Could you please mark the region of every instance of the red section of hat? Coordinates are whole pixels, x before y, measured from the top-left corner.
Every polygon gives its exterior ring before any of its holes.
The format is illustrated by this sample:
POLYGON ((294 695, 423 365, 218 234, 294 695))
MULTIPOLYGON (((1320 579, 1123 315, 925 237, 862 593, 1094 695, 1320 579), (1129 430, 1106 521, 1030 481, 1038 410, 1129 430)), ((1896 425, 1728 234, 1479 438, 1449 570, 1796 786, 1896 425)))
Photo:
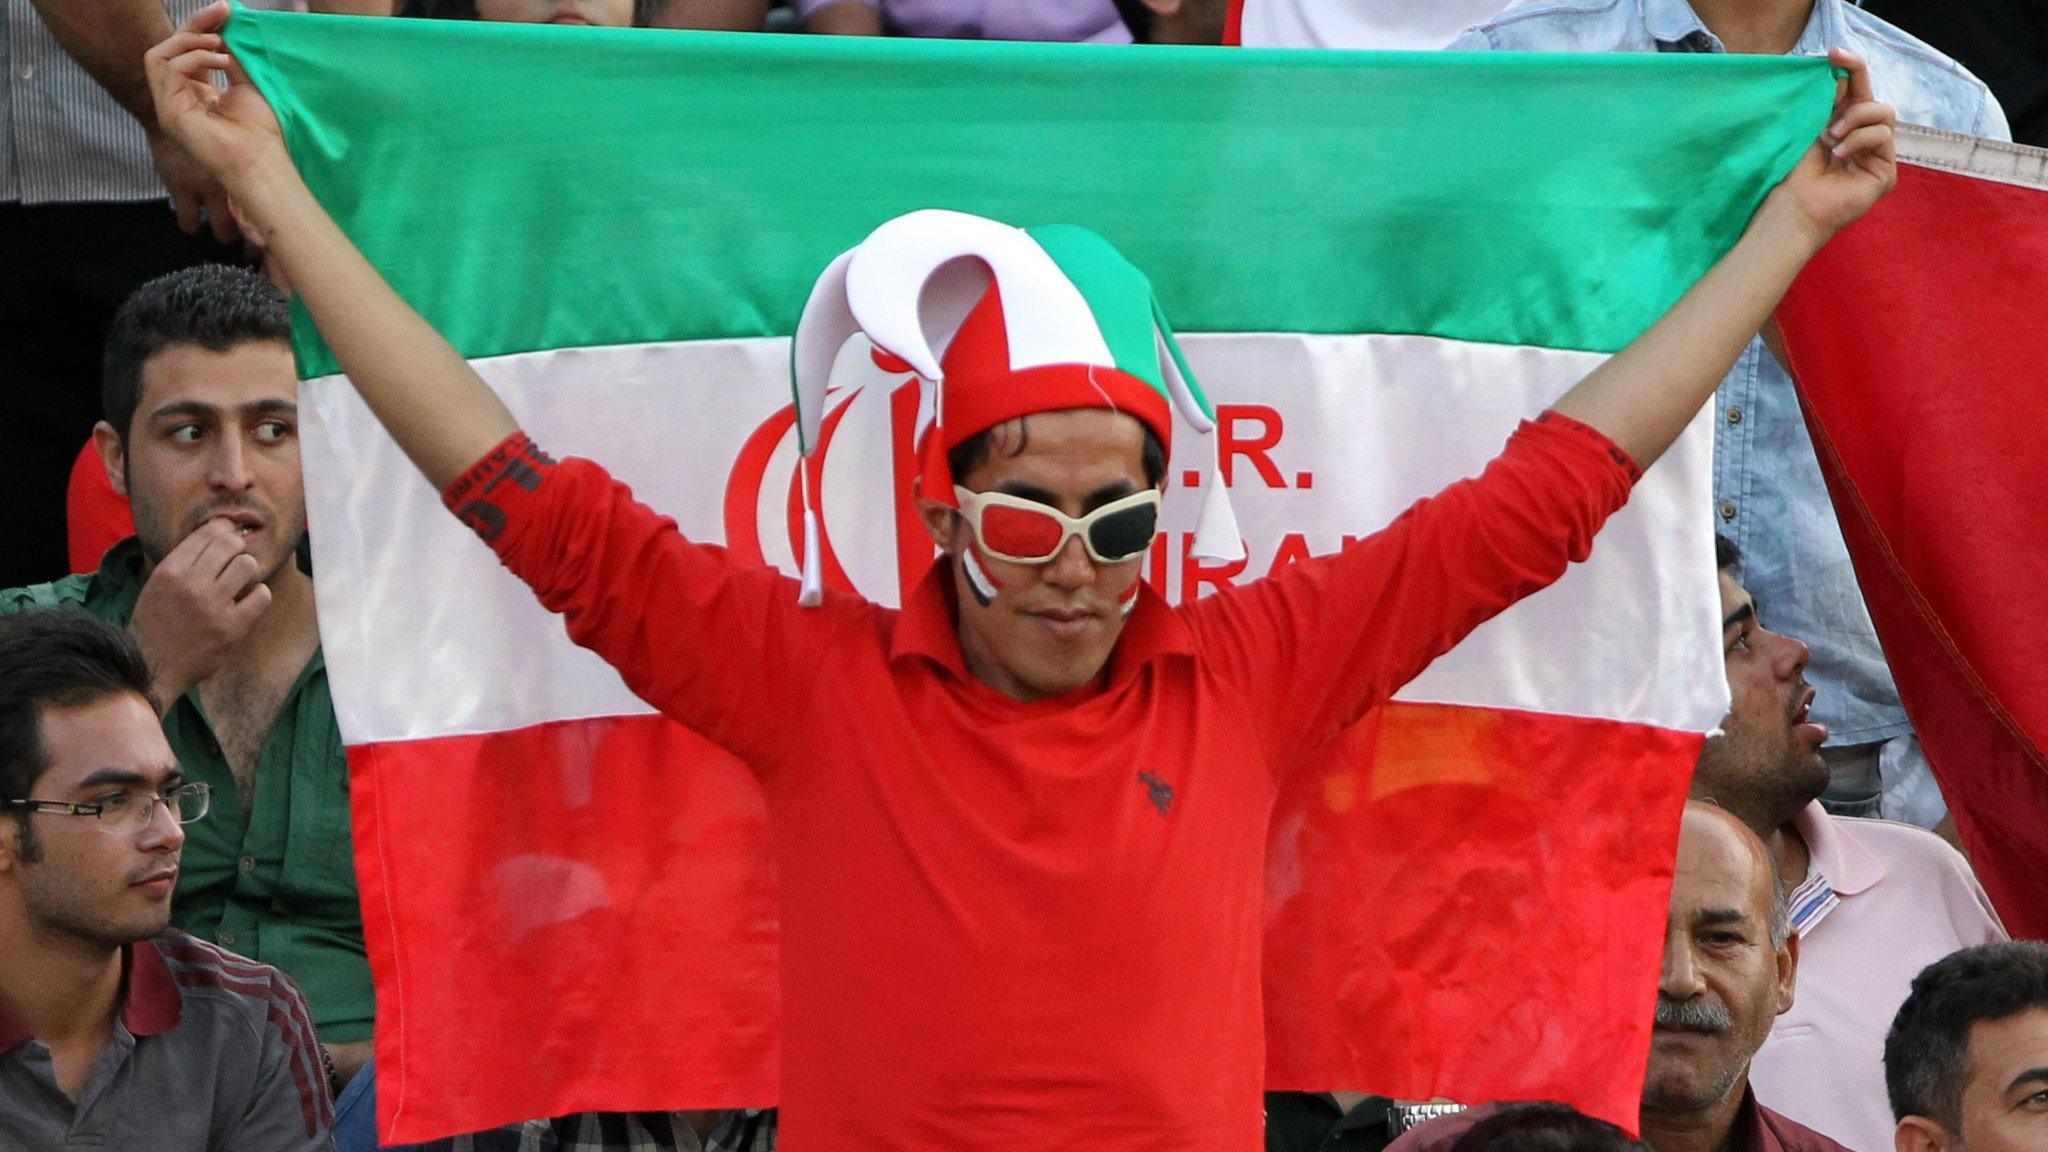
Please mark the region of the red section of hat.
POLYGON ((1056 364, 1012 371, 999 287, 994 282, 963 322, 941 360, 945 375, 942 404, 943 444, 948 449, 1004 421, 1033 413, 1074 408, 1110 408, 1128 413, 1149 427, 1170 448, 1172 427, 1171 412, 1164 395, 1145 381, 1115 368, 1081 364, 1056 364))

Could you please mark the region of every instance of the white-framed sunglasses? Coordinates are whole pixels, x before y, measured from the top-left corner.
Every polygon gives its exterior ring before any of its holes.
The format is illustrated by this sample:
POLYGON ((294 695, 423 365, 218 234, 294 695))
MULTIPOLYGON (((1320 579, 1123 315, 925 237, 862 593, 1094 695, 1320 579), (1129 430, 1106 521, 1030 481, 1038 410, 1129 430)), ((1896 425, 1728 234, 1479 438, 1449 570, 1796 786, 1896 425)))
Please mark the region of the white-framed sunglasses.
POLYGON ((974 492, 956 485, 955 495, 983 554, 1012 563, 1041 564, 1053 561, 1071 537, 1078 537, 1095 563, 1112 564, 1136 559, 1146 551, 1157 532, 1161 503, 1160 491, 1149 488, 1114 501, 1075 519, 1045 504, 999 492, 974 492))

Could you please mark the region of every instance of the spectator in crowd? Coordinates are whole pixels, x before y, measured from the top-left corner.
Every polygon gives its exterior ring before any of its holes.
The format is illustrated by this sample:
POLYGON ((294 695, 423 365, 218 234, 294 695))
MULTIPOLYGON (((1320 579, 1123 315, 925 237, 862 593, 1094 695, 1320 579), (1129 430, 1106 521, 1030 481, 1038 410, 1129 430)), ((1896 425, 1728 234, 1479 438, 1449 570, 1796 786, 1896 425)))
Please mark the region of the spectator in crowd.
POLYGON ((1151 33, 1154 20, 1175 21, 1189 2, 1199 6, 1202 0, 1146 0, 1126 6, 1113 0, 1043 0, 1014 4, 988 3, 983 0, 794 0, 794 8, 810 32, 826 34, 1102 43, 1130 43, 1137 39, 1131 22, 1136 21, 1139 31, 1151 33))
POLYGON ((751 31, 760 29, 768 6, 765 0, 405 0, 398 13, 405 16, 502 22, 620 27, 632 26, 751 31))
POLYGON ((2048 147, 2048 5, 2038 0, 1857 0, 1857 5, 1947 53, 1984 80, 2007 113, 2015 142, 2048 147))
POLYGON ((1355 1092, 1268 1092, 1265 1099, 1265 1146, 1268 1152, 1382 1152, 1407 1128, 1410 1114, 1401 1103, 1387 1097, 1355 1092))
POLYGON ((218 803, 207 821, 191 829, 173 913, 179 928, 287 971, 303 986, 339 1080, 346 1082, 368 1058, 374 1008, 351 851, 348 775, 319 648, 310 577, 298 561, 306 530, 296 435, 297 378, 288 342, 289 314, 285 296, 254 272, 204 264, 149 281, 122 306, 108 340, 103 395, 105 418, 94 431, 106 473, 135 509, 136 536, 111 549, 95 573, 0 593, 0 612, 69 605, 130 630, 150 659, 165 734, 187 778, 210 786, 218 803))
POLYGON ((643 25, 651 18, 656 0, 405 0, 399 14, 412 17, 478 20, 494 22, 620 27, 643 25))
POLYGON ((536 1120, 476 1134, 435 1141, 420 1147, 421 1152, 720 1152, 774 1152, 776 1145, 776 1112, 772 1109, 750 1109, 716 1112, 656 1113, 587 1113, 549 1120, 536 1120))
POLYGON ((142 64, 143 53, 201 4, 199 0, 11 0, 0 7, 0 382, 5 382, 10 415, 0 436, 0 483, 11 505, 7 546, 0 549, 0 588, 65 572, 65 491, 71 463, 98 415, 93 388, 107 326, 122 299, 150 277, 200 261, 237 259, 236 228, 219 184, 156 127, 142 64))
POLYGON ((1428 1121, 1408 1131, 1391 1144, 1388 1152, 1647 1152, 1646 1146, 1630 1139, 1620 1128, 1556 1102, 1491 1103, 1428 1121))
POLYGON ((208 784, 186 779, 157 721, 151 676, 132 637, 75 610, 50 610, 0 618, 0 963, 0 1146, 12 1152, 47 1152, 86 1146, 117 1152, 309 1152, 330 1147, 331 1106, 322 1058, 304 1002, 283 974, 168 928, 187 824, 208 812, 208 784))
MULTIPOLYGON (((1749 557, 1743 577, 1790 631, 1814 647, 1815 718, 1832 732, 1825 756, 1832 769, 1831 810, 1850 815, 1881 815, 1931 828, 1946 825, 1946 807, 1904 712, 1861 596, 1789 375, 1761 336, 1751 342, 1717 391, 1716 498, 1721 525, 1749 557)), ((1896 107, 1902 121, 2000 139, 2009 137, 2003 112, 1986 87, 1951 59, 1844 0, 1552 0, 1535 0, 1509 9, 1454 41, 1452 49, 1785 53, 1818 54, 1845 47, 1867 58, 1875 93, 1896 107)))
POLYGON ((1842 1145, 1760 1104, 1750 1087, 1751 1061, 1779 1016, 1792 1005, 1800 952, 1772 858, 1761 840, 1733 814, 1710 803, 1691 801, 1683 814, 1641 1112, 1644 1140, 1658 1152, 1838 1152, 1842 1145))
POLYGON ((2048 1147, 2048 943, 2018 942, 1977 946, 1943 958, 1919 973, 1887 1039, 1884 1060, 1892 1110, 1898 1122, 1894 1137, 1897 1152, 2040 1152, 2048 1147))
MULTIPOLYGON (((800 583, 689 540, 586 460, 555 461, 533 443, 476 372, 384 283, 298 180, 273 113, 236 69, 222 94, 224 3, 205 10, 150 55, 163 123, 223 175, 300 295, 357 392, 452 509, 645 699, 724 745, 762 779, 782 876, 784 1013, 779 1123, 793 1133, 884 1147, 1239 1146, 1257 1142, 1262 1025, 1256 976, 1264 825, 1278 776, 1483 621, 1563 573, 1647 465, 1675 440, 1809 255, 1892 185, 1890 109, 1873 101, 1854 56, 1835 128, 1765 200, 1741 241, 1670 313, 1518 432, 1486 473, 1419 504, 1382 534, 1174 610, 1140 582, 1173 424, 1165 386, 1087 362, 1035 377, 1008 371, 1008 324, 1063 328, 1053 309, 1004 309, 1069 281, 1043 270, 1036 289, 1013 277, 954 322, 976 334, 948 341, 948 387, 926 449, 922 522, 942 552, 899 611, 832 594, 800 607, 800 583), (1145 781, 1127 771, 1139 754, 1173 779, 1145 781), (1108 1044, 1073 1045, 1075 1024, 1112 1036, 1108 1044)), ((1007 258, 1034 240, 992 221, 911 213, 866 242, 879 261, 911 248, 1007 258)), ((1078 229, 1059 233, 1113 273, 1115 308, 1089 314, 1147 350, 1160 348, 1149 289, 1106 243, 1078 229)), ((901 269, 907 291, 871 301, 920 332, 918 276, 901 269)), ((855 324, 848 288, 798 340, 855 324)))
POLYGON ((1238 43, 1248 47, 1273 47, 1384 50, 1440 50, 1454 42, 1467 28, 1500 12, 1513 0, 1431 0, 1426 4, 1408 0, 1347 0, 1343 3, 1330 3, 1325 0, 1241 0, 1233 8, 1238 43))
POLYGON ((1751 1079, 1761 1100, 1860 1152, 1883 1152, 1891 1141, 1880 1072, 1884 1034, 1919 968, 1959 947, 2005 939, 2005 932, 1965 860, 1948 844, 1924 830, 1893 822, 1832 816, 1815 801, 1828 779, 1817 749, 1827 733, 1806 716, 1814 692, 1803 680, 1808 651, 1799 640, 1765 629, 1757 613, 1776 606, 1761 604, 1736 581, 1740 553, 1725 537, 1718 539, 1725 659, 1732 704, 1719 736, 1707 742, 1695 775, 1693 795, 1712 798, 1734 813, 1767 843, 1787 885, 1793 928, 1800 936, 1801 993, 1756 1057, 1751 1079))

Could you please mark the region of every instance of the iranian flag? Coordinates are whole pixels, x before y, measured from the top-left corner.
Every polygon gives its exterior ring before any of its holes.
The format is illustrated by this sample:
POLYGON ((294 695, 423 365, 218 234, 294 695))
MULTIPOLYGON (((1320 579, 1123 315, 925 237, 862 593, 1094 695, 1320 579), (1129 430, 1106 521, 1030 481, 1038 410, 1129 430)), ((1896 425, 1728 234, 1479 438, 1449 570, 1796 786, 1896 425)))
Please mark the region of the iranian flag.
POLYGON ((2048 458, 2040 443, 2048 418, 2048 313, 2048 151, 1906 126, 1899 136, 1900 181, 1896 191, 1834 241, 1805 271, 1777 312, 1788 360, 1862 590, 1901 695, 1983 885, 2014 937, 2048 939, 2048 650, 2040 640, 2048 612, 2048 537, 2042 531, 2042 509, 2048 506, 2048 458))
MULTIPOLYGON (((1414 499, 1480 469, 1511 431, 1648 325, 1723 252, 1826 119, 1834 83, 1824 62, 1760 57, 1417 56, 751 36, 393 21, 238 11, 228 38, 275 107, 309 185, 395 287, 477 365, 540 445, 598 459, 694 538, 794 573, 802 546, 787 341, 815 276, 882 221, 920 206, 958 209, 1017 224, 1072 222, 1100 232, 1145 270, 1212 399, 1248 559, 1220 567, 1190 555, 1204 439, 1176 436, 1164 527, 1146 578, 1182 602, 1371 533, 1414 499)), ((388 1139, 418 1138, 555 1112, 770 1105, 777 1091, 777 904, 762 803, 744 766, 650 712, 450 515, 363 408, 310 325, 299 325, 304 450, 325 651, 354 776, 356 854, 378 998, 380 1124, 388 1139)), ((1701 421, 1643 481, 1588 563, 1477 632, 1295 780, 1272 819, 1267 974, 1273 1087, 1362 1088, 1410 1098, 1559 1097, 1633 1126, 1682 797, 1701 736, 1725 711, 1709 506, 1710 427, 1701 421)), ((820 558, 827 581, 887 604, 932 558, 908 497, 918 382, 856 339, 840 351, 822 435, 820 558)))

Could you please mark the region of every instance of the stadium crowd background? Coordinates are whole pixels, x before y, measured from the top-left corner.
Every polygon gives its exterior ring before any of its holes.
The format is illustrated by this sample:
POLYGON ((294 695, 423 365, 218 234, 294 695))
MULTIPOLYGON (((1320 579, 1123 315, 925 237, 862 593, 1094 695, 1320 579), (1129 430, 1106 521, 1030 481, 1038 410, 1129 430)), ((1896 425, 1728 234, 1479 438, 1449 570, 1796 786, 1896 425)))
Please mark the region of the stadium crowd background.
MULTIPOLYGON (((156 128, 140 57, 197 5, 140 0, 6 0, 5 102, 0 108, 0 372, 15 416, 0 433, 0 460, 10 493, 0 571, 0 611, 24 614, 0 631, 0 789, 12 808, 0 832, 0 1147, 40 1149, 130 1115, 183 1109, 97 1055, 79 1065, 11 988, 4 964, 47 926, 59 890, 34 877, 64 862, 36 821, 69 819, 138 836, 145 852, 183 856, 171 916, 209 948, 166 936, 163 967, 179 987, 267 980, 253 1010, 288 1019, 274 1042, 319 1053, 323 1078, 262 1077, 195 1036, 200 1014, 152 1032, 147 1016, 166 993, 125 967, 120 1026, 102 1020, 97 1035, 173 1051, 181 1084, 237 1076, 318 1121, 301 1141, 276 1124, 227 1147, 374 1147, 373 1004, 350 860, 307 851, 302 842, 347 836, 347 777, 311 627, 263 629, 223 617, 200 561, 237 529, 214 518, 223 485, 247 488, 257 531, 303 523, 297 468, 250 460, 197 478, 153 453, 145 397, 172 385, 284 398, 294 391, 285 297, 260 277, 261 254, 242 243, 220 188, 156 128), (63 733, 49 715, 123 694, 154 698, 183 779, 153 780, 177 825, 127 782, 67 813, 41 778, 63 733), (129 629, 140 647, 47 616, 70 608, 129 629)), ((1721 555, 1734 705, 1726 738, 1709 748, 1684 825, 1644 1115, 1645 1141, 1662 1152, 1720 1148, 2048 1148, 2048 948, 2010 944, 1959 853, 1928 832, 1866 817, 1899 814, 1946 834, 1938 801, 1887 810, 1866 764, 1834 761, 1832 776, 1800 778, 1779 701, 1804 686, 1810 637, 1769 632, 1742 586, 1740 551, 1721 555), (1896 991, 1907 956, 1917 977, 1910 1002, 1896 991)), ((838 34, 1208 44, 1224 38, 1224 0, 885 0, 307 0, 298 7, 344 14, 838 34)), ((1618 1131, 1553 1105, 1486 1106, 1402 1132, 1444 1106, 1357 1094, 1274 1094, 1267 1103, 1269 1149, 1635 1147, 1618 1131)), ((1872 0, 1854 17, 1867 32, 1879 15, 1926 41, 1929 68, 1954 60, 1989 84, 2019 142, 2048 145, 2048 11, 2028 0, 1872 0)), ((449 1149, 772 1149, 773 1111, 565 1116, 436 1143, 449 1149)), ((1751 17, 1847 8, 1836 0, 1759 0, 1692 8, 1751 17)), ((296 563, 266 576, 272 592, 244 616, 310 596, 311 576, 296 563)), ((249 434, 269 445, 292 436, 287 407, 273 406, 249 434)))

